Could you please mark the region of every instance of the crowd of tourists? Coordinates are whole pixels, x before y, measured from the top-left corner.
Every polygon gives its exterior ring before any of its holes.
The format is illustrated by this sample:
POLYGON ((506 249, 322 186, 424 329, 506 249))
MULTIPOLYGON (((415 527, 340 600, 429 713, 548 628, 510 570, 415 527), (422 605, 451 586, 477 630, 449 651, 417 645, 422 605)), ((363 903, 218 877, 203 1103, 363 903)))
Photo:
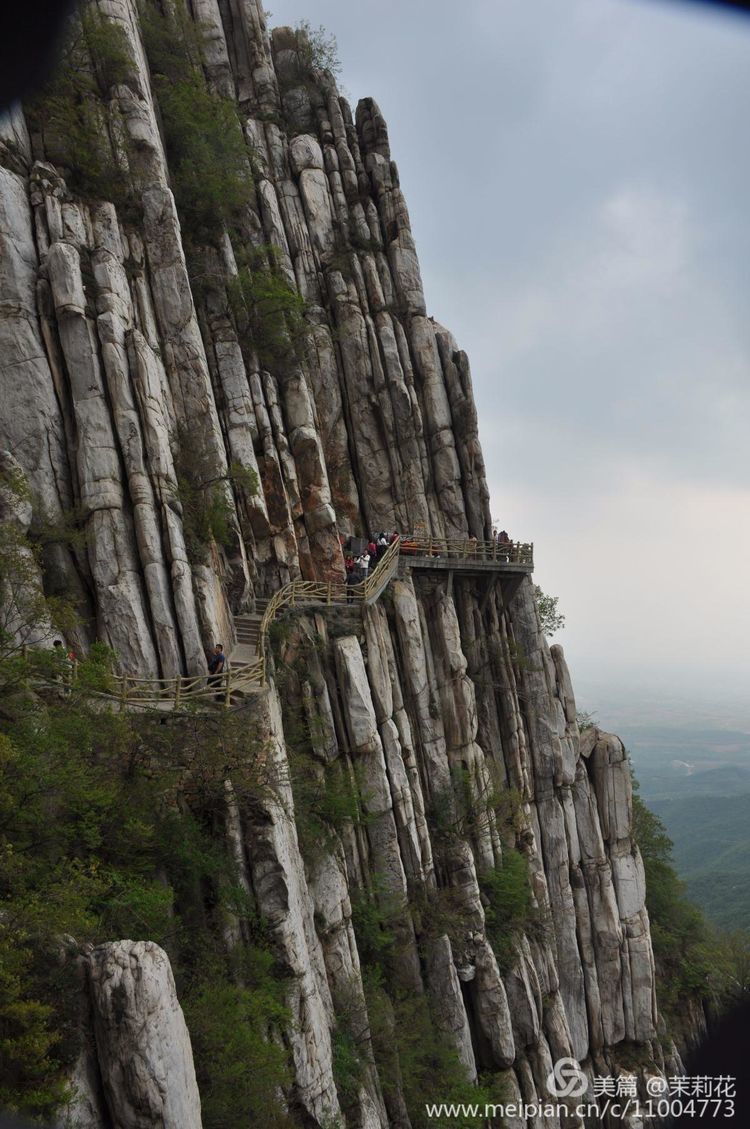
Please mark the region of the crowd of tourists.
POLYGON ((368 579, 370 571, 374 569, 392 544, 398 539, 399 535, 396 530, 389 533, 382 531, 375 534, 371 534, 368 540, 354 538, 350 538, 342 544, 347 584, 356 584, 368 579))
MULTIPOLYGON (((393 543, 400 538, 402 552, 416 554, 423 550, 427 540, 433 555, 440 555, 441 542, 439 538, 428 538, 423 532, 401 533, 395 530, 389 533, 383 531, 372 534, 367 539, 355 537, 341 538, 347 584, 353 585, 365 581, 393 543)), ((505 529, 499 531, 493 527, 491 538, 493 549, 490 554, 493 558, 509 561, 513 542, 505 529)), ((484 556, 487 552, 487 543, 478 541, 475 535, 466 538, 462 546, 466 556, 484 556)))

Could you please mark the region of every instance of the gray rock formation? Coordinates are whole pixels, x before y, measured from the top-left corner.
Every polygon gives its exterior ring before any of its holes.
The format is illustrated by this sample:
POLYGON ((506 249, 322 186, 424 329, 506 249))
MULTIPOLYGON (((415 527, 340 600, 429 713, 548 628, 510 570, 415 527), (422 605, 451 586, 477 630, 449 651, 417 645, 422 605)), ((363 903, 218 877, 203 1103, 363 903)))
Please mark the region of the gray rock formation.
MULTIPOLYGON (((74 509, 86 534, 85 548, 58 546, 51 564, 82 612, 78 647, 100 638, 116 651, 123 671, 146 677, 202 672, 208 644, 233 637, 233 616, 294 577, 341 577, 340 535, 395 528, 452 536, 488 536, 492 526, 468 362, 449 333, 428 317, 410 223, 380 110, 369 98, 352 114, 328 73, 313 68, 289 28, 267 33, 260 0, 194 2, 207 85, 236 103, 255 178, 252 199, 235 225, 202 247, 181 227, 135 0, 96 0, 101 16, 123 29, 129 50, 128 78, 102 96, 114 148, 128 163, 132 207, 75 195, 49 137, 28 131, 19 112, 0 129, 0 448, 13 454, 33 488, 33 511, 23 520, 54 521, 74 509), (241 335, 228 295, 246 251, 271 247, 281 275, 304 299, 308 346, 293 362, 262 361, 260 343, 241 335), (211 468, 228 509, 228 538, 194 551, 183 481, 186 465, 211 468), (234 463, 258 475, 257 493, 228 473, 234 463)), ((510 1096, 544 1099, 551 1062, 572 1055, 592 1073, 615 1069, 614 1049, 625 1040, 641 1047, 644 1066, 658 1058, 655 982, 642 863, 632 835, 632 796, 626 756, 619 739, 591 728, 579 735, 571 680, 560 647, 547 648, 528 579, 514 596, 476 577, 426 580, 415 573, 394 580, 357 630, 333 633, 323 614, 296 623, 297 641, 316 634, 323 644, 294 691, 316 721, 316 756, 357 778, 365 820, 343 832, 324 858, 302 859, 289 780, 283 701, 274 682, 258 697, 256 714, 277 784, 261 811, 242 811, 227 784, 227 840, 289 976, 292 1024, 285 1036, 294 1073, 294 1104, 305 1127, 331 1125, 344 1116, 332 1068, 332 1034, 344 998, 368 1047, 368 1018, 351 899, 366 890, 401 905, 399 977, 411 992, 431 1000, 435 1024, 452 1040, 469 1076, 501 1071, 510 1096), (509 952, 494 951, 482 882, 509 852, 522 853, 529 873, 535 928, 508 940, 509 952), (450 924, 428 928, 426 920, 446 901, 450 924), (496 792, 506 795, 510 818, 485 801, 496 792)), ((112 1121, 120 1127, 198 1127, 200 1110, 188 1038, 165 954, 147 940, 106 944, 88 957, 95 1047, 78 1065, 70 1126, 104 1126, 98 1076, 112 1121)), ((345 1122, 366 1129, 409 1126, 402 1095, 385 1092, 370 1056, 345 1122)))
MULTIPOLYGON (((108 1111, 113 1123, 125 1129, 201 1129, 200 1103, 188 1032, 177 997, 167 955, 154 943, 122 941, 96 947, 87 960, 98 1066, 108 1111)), ((83 1117, 75 1110, 72 1124, 92 1124, 91 1115, 95 1099, 89 1075, 79 1068, 78 1106, 86 1109, 83 1117)))

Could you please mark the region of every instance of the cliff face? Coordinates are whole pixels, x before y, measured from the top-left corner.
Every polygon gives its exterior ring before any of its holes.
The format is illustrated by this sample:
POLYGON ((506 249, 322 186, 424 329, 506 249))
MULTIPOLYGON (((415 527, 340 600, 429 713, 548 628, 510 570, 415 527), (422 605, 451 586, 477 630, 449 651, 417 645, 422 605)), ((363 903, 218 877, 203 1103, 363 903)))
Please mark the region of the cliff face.
MULTIPOLYGON (((53 542, 44 559, 47 586, 75 594, 83 622, 69 640, 83 651, 97 638, 112 645, 125 672, 151 678, 204 672, 206 646, 234 636, 233 618, 293 578, 341 577, 340 534, 419 527, 438 536, 490 536, 491 520, 468 363, 449 332, 428 318, 409 219, 381 113, 369 98, 352 114, 329 75, 315 68, 301 37, 281 28, 269 35, 257 0, 193 0, 208 88, 237 102, 254 190, 217 238, 186 237, 174 202, 158 103, 134 0, 98 0, 95 9, 125 35, 126 67, 101 96, 101 129, 130 188, 129 202, 86 199, 66 186, 67 167, 42 122, 30 133, 20 111, 4 124, 0 179, 0 356, 3 373, 0 444, 20 462, 34 491, 36 522, 58 522, 72 510, 86 535, 83 548, 53 542), (231 296, 251 250, 304 302, 305 348, 274 356, 243 329, 231 296), (192 552, 184 481, 193 467, 218 487, 229 534, 192 552)), ((321 612, 297 618, 277 656, 276 677, 252 701, 277 786, 249 811, 227 794, 226 839, 288 976, 292 1022, 283 1034, 295 1075, 287 1101, 299 1125, 408 1126, 410 1116, 398 1087, 384 1087, 372 1055, 344 1098, 334 1076, 332 1034, 353 1012, 366 1045, 370 1023, 352 902, 397 905, 399 987, 429 1000, 435 1024, 451 1038, 470 1078, 500 1072, 509 1095, 543 1099, 554 1060, 573 1056, 591 1076, 631 1069, 678 1071, 673 1051, 661 1047, 642 863, 631 833, 632 801, 628 760, 617 737, 577 727, 572 685, 560 647, 546 647, 528 577, 517 592, 475 577, 429 577, 402 574, 361 618, 335 621, 321 612), (347 824, 324 849, 302 857, 287 764, 292 715, 304 710, 321 781, 332 771, 356 778, 364 818, 347 824), (531 884, 533 923, 507 929, 507 952, 500 953, 488 922, 493 893, 484 880, 520 856, 531 884), (448 922, 428 910, 448 904, 448 922)), ((189 1043, 164 955, 147 943, 117 942, 85 954, 93 1019, 90 1049, 79 1067, 71 1126, 201 1124, 189 1043), (122 1073, 130 1056, 144 1067, 122 1073)))

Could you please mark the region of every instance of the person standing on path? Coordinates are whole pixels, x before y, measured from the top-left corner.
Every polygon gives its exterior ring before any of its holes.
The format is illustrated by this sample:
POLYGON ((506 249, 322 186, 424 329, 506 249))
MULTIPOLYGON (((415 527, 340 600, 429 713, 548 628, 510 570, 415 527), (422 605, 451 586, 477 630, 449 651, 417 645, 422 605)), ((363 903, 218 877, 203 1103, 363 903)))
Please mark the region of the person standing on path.
POLYGON ((208 662, 209 677, 206 685, 218 688, 215 697, 220 701, 222 696, 221 688, 226 659, 223 649, 223 645, 217 643, 211 656, 208 662))

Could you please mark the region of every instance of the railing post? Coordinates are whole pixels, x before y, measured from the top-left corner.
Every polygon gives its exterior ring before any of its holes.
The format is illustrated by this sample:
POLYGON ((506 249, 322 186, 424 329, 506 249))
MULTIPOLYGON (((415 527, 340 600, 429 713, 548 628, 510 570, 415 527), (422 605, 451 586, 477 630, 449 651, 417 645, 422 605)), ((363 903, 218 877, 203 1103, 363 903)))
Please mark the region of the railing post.
POLYGON ((127 699, 127 675, 123 674, 121 679, 121 683, 120 700, 122 706, 126 705, 127 699))
POLYGON ((182 680, 182 676, 178 675, 176 678, 175 692, 174 707, 175 710, 179 709, 180 705, 181 696, 182 680))
POLYGON ((227 709, 231 704, 231 674, 228 670, 225 675, 226 681, 226 686, 224 704, 227 709))
POLYGON ((327 605, 332 605, 332 585, 329 579, 327 586, 327 605))

